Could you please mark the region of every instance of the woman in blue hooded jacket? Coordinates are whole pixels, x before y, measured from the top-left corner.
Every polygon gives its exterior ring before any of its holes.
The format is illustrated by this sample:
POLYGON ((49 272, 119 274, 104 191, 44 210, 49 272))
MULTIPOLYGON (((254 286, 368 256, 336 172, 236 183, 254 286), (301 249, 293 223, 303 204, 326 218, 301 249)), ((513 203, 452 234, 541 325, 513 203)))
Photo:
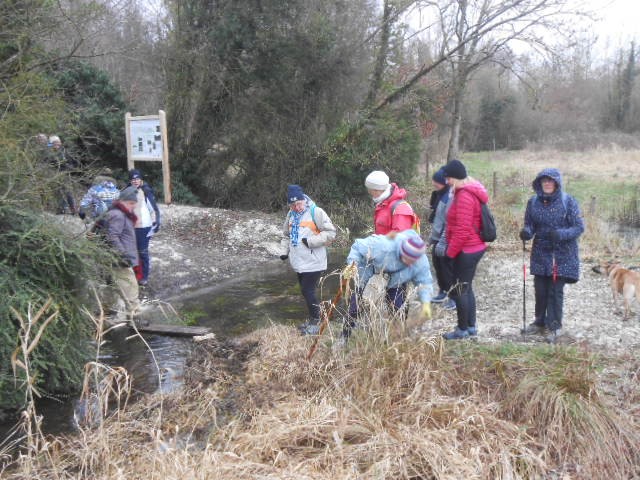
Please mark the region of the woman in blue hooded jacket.
POLYGON ((546 340, 553 343, 561 333, 563 312, 564 284, 577 282, 579 278, 580 266, 578 247, 578 238, 584 231, 584 224, 578 203, 573 197, 562 190, 562 175, 556 168, 548 168, 539 172, 532 184, 535 194, 528 202, 526 209, 523 228, 520 233, 520 240, 525 241, 533 239, 530 261, 530 271, 534 276, 535 304, 535 321, 524 329, 523 333, 547 333, 546 340))

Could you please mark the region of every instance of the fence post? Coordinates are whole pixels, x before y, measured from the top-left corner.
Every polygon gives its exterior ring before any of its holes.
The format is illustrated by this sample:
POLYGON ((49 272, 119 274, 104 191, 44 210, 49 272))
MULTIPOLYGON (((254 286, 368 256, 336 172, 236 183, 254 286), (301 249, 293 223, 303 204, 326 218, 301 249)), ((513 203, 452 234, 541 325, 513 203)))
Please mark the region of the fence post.
POLYGON ((497 173, 495 170, 493 173, 493 197, 494 199, 497 197, 498 193, 498 182, 497 173))
POLYGON ((597 201, 596 196, 592 196, 590 201, 589 212, 590 215, 594 216, 596 211, 596 207, 597 201))

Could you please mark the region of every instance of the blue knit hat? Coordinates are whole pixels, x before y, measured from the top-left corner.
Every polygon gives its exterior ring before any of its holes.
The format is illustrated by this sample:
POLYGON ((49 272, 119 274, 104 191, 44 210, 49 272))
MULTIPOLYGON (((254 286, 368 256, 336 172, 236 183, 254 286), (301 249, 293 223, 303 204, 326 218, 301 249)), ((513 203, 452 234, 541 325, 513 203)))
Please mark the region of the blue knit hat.
POLYGON ((143 179, 143 177, 141 171, 137 169, 131 169, 129 172, 129 180, 138 179, 143 179))
POLYGON ((305 200, 304 193, 302 189, 299 185, 292 184, 294 185, 288 185, 287 194, 287 203, 291 204, 299 200, 305 200))
POLYGON ((463 163, 456 159, 451 160, 443 167, 445 171, 445 176, 448 177, 462 180, 467 177, 467 172, 465 167, 463 163))
POLYGON ((445 171, 444 167, 441 167, 440 169, 435 172, 432 178, 432 180, 439 184, 443 185, 447 185, 445 171))

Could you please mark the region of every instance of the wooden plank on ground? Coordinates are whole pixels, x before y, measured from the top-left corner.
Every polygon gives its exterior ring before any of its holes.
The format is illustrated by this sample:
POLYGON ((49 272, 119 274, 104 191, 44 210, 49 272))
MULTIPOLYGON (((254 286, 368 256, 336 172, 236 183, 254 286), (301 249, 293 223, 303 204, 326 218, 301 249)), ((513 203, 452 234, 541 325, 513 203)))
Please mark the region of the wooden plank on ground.
POLYGON ((151 333, 172 336, 198 336, 210 333, 210 328, 199 326, 185 326, 179 325, 157 324, 150 324, 145 326, 138 326, 138 330, 142 333, 151 333))
MULTIPOLYGON (((148 333, 171 336, 200 336, 208 334, 211 332, 210 327, 174 325, 167 324, 150 324, 145 326, 137 325, 138 331, 142 333, 148 333)), ((132 328, 130 324, 127 322, 107 320, 107 324, 111 327, 132 328)))

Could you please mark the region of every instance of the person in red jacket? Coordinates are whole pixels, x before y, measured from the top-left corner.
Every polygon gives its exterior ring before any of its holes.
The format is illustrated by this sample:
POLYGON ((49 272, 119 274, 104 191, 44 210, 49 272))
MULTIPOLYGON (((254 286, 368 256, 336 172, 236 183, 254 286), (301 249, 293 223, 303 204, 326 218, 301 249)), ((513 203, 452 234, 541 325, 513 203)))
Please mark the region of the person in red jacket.
POLYGON ((374 233, 385 235, 392 231, 399 232, 412 228, 414 223, 414 213, 412 208, 406 200, 407 196, 406 190, 399 187, 394 183, 390 183, 388 175, 382 171, 373 171, 365 178, 365 185, 375 204, 374 219, 374 233))
POLYGON ((442 336, 447 340, 460 339, 477 335, 476 318, 476 301, 472 286, 477 266, 487 247, 479 235, 481 224, 481 203, 488 203, 488 194, 484 186, 478 181, 468 176, 465 166, 458 160, 451 160, 444 167, 446 179, 453 192, 453 199, 447 215, 445 235, 447 240, 440 248, 445 250, 438 253, 453 259, 453 289, 449 296, 456 302, 457 321, 458 325, 454 331, 446 333, 442 336))

